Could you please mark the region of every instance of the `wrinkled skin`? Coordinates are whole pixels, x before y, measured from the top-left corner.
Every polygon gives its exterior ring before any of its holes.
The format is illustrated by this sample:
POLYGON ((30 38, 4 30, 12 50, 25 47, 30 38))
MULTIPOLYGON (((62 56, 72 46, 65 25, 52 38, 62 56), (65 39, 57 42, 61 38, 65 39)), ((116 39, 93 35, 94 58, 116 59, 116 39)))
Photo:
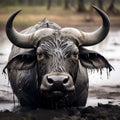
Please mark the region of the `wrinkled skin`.
POLYGON ((88 85, 89 85, 87 69, 99 69, 106 68, 110 70, 113 68, 104 57, 96 52, 85 49, 84 47, 79 45, 75 38, 68 36, 64 36, 61 32, 61 27, 55 23, 51 22, 45 19, 34 26, 28 28, 20 33, 27 34, 34 33, 34 32, 43 28, 50 28, 56 30, 52 35, 46 36, 41 39, 41 36, 36 35, 37 43, 34 48, 21 48, 13 45, 7 66, 6 67, 8 71, 8 75, 11 86, 21 105, 21 106, 35 108, 39 107, 50 108, 62 107, 75 106, 85 106, 87 100, 88 94, 88 85))

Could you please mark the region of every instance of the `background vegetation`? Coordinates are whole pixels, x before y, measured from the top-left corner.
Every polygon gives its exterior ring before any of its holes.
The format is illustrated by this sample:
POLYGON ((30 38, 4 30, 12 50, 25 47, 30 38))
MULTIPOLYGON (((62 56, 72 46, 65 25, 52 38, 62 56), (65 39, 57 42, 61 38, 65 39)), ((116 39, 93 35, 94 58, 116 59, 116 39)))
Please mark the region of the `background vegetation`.
POLYGON ((33 6, 37 5, 42 6, 46 6, 46 7, 48 10, 52 8, 50 7, 57 6, 64 6, 64 9, 70 9, 72 7, 76 7, 77 5, 77 12, 82 12, 86 11, 86 9, 85 4, 92 3, 90 4, 95 4, 97 3, 99 7, 103 9, 106 2, 107 4, 107 11, 113 12, 117 12, 115 11, 116 7, 115 9, 115 4, 116 4, 120 3, 120 0, 0 0, 1 6, 8 6, 12 5, 10 6, 17 5, 26 5, 33 6))
POLYGON ((0 0, 0 29, 4 27, 7 19, 10 14, 14 11, 20 9, 24 10, 23 11, 21 15, 17 16, 16 20, 15 21, 19 27, 24 27, 35 24, 37 22, 44 18, 47 18, 58 23, 59 24, 64 25, 62 26, 67 25, 76 26, 82 24, 82 25, 86 24, 86 22, 93 24, 94 20, 97 19, 95 15, 94 16, 94 11, 91 6, 94 5, 95 5, 104 10, 110 17, 113 22, 114 25, 118 25, 120 18, 119 20, 120 10, 120 0, 0 0))

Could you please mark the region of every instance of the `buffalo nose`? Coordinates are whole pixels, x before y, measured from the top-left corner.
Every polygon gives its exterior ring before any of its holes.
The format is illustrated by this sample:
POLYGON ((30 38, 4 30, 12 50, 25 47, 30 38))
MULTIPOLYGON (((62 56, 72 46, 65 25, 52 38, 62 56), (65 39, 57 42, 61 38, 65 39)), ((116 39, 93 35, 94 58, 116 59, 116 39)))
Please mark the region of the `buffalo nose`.
POLYGON ((52 84, 50 85, 55 84, 61 84, 66 85, 69 81, 69 76, 47 76, 47 80, 48 84, 52 84))
POLYGON ((45 76, 42 81, 41 85, 41 89, 44 90, 61 90, 66 89, 64 90, 70 91, 74 90, 74 86, 72 77, 71 76, 67 74, 68 75, 64 74, 66 75, 62 74, 56 74, 58 75, 54 74, 49 74, 45 76))

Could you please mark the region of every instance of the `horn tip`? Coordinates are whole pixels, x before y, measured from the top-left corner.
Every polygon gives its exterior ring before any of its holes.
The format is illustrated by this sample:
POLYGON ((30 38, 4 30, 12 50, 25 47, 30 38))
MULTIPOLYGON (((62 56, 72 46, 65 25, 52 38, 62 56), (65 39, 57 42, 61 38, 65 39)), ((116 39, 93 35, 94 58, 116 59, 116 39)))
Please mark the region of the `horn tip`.
POLYGON ((13 13, 12 14, 11 16, 10 14, 10 18, 9 16, 8 20, 6 24, 6 28, 11 28, 12 26, 12 22, 17 14, 23 10, 20 10, 22 9, 18 10, 13 13))
POLYGON ((20 8, 19 10, 15 11, 16 15, 22 11, 20 8))
POLYGON ((98 7, 93 4, 92 6, 93 8, 97 8, 98 7))
POLYGON ((93 4, 92 6, 95 10, 100 11, 100 9, 96 6, 93 4))
POLYGON ((19 13, 23 10, 20 9, 18 10, 15 11, 15 13, 14 11, 10 17, 14 17, 13 18, 19 13))
POLYGON ((108 15, 102 10, 98 7, 94 5, 91 6, 101 15, 104 14, 106 16, 108 15))
POLYGON ((102 10, 96 6, 94 5, 91 6, 99 13, 99 14, 102 18, 104 22, 103 23, 106 27, 106 24, 109 28, 110 24, 110 21, 108 15, 102 10))

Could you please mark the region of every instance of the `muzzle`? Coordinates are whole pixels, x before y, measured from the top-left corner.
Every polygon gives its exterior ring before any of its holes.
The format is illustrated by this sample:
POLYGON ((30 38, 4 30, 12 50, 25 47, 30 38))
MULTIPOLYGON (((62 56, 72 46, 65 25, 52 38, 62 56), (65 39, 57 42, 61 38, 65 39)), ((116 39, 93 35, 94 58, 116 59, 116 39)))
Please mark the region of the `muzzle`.
POLYGON ((75 88, 72 77, 68 74, 66 73, 49 73, 51 74, 46 74, 43 78, 42 82, 41 83, 40 90, 42 91, 51 93, 52 95, 57 97, 58 96, 62 96, 67 93, 72 92, 76 89, 75 88))

